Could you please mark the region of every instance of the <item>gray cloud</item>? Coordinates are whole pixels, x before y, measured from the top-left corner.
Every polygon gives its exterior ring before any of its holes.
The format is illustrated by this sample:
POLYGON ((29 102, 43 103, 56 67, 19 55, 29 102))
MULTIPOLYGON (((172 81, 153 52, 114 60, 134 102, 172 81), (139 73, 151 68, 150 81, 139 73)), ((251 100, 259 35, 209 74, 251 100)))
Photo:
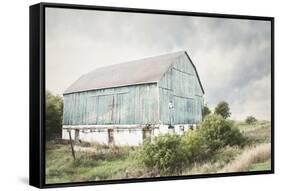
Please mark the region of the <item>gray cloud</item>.
POLYGON ((161 15, 81 10, 47 8, 46 15, 46 62, 47 88, 56 93, 60 94, 74 81, 83 74, 98 67, 180 50, 187 50, 196 66, 206 92, 205 99, 212 109, 221 99, 229 102, 233 114, 233 118, 242 119, 249 115, 254 115, 261 119, 270 119, 270 53, 270 23, 265 21, 195 17, 161 15))

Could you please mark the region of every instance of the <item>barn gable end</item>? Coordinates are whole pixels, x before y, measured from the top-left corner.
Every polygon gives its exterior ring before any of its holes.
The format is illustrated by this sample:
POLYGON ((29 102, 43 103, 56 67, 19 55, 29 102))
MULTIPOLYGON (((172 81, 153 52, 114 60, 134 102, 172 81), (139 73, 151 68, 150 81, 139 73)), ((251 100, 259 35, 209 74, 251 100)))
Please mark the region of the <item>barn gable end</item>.
POLYGON ((159 110, 160 116, 159 116, 161 124, 195 124, 201 121, 202 119, 203 96, 204 92, 196 69, 191 60, 186 53, 176 58, 173 63, 159 81, 158 85, 159 89, 159 110), (172 104, 173 108, 169 108, 169 103, 172 104))

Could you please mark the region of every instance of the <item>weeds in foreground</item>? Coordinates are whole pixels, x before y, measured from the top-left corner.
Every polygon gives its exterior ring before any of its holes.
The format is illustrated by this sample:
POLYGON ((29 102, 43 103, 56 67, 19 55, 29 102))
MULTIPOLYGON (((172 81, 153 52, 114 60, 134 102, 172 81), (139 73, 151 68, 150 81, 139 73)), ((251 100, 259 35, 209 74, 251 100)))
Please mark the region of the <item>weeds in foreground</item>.
POLYGON ((244 152, 240 155, 232 162, 228 165, 227 165, 221 170, 218 172, 235 172, 248 171, 250 168, 252 164, 263 162, 267 161, 271 156, 271 145, 268 143, 264 143, 266 144, 262 144, 255 147, 251 147, 243 151, 244 152))
MULTIPOLYGON (((155 177, 160 176, 159 169, 148 168, 139 162, 139 151, 142 147, 111 147, 94 143, 76 143, 75 148, 77 161, 73 161, 71 154, 71 149, 68 142, 55 142, 54 141, 46 143, 46 183, 53 183, 73 182, 101 180, 115 179, 136 178, 155 177)), ((244 147, 232 146, 225 146, 217 150, 207 157, 196 158, 197 154, 198 146, 197 142, 200 141, 199 137, 187 136, 188 148, 183 148, 191 151, 189 157, 193 159, 191 164, 183 169, 180 175, 198 174, 202 174, 222 172, 229 172, 255 170, 263 170, 270 169, 270 122, 259 122, 251 125, 243 123, 234 124, 239 128, 243 135, 247 137, 249 141, 244 147)), ((173 176, 177 174, 169 174, 173 176)))

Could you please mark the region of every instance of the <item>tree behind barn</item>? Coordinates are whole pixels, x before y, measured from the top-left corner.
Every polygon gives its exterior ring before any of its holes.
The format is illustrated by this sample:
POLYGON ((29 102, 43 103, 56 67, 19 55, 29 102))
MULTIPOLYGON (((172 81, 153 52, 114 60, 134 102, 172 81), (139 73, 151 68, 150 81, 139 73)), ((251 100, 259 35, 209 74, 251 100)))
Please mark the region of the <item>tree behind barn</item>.
POLYGON ((203 112, 202 113, 202 117, 203 119, 211 113, 211 111, 207 105, 204 105, 203 112))
POLYGON ((223 101, 222 101, 220 102, 219 102, 215 109, 214 113, 218 115, 220 115, 224 118, 226 119, 227 118, 231 116, 229 105, 227 102, 223 101))
POLYGON ((46 139, 49 140, 55 138, 61 137, 62 127, 63 106, 63 101, 62 97, 55 95, 54 95, 49 91, 47 91, 46 94, 46 139))

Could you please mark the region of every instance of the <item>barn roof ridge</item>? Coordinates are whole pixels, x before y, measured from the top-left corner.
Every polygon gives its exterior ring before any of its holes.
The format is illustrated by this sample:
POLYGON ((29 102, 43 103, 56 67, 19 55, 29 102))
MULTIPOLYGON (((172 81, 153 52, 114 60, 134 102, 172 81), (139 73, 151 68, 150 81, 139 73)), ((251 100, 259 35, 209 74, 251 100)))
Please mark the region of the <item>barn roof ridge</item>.
POLYGON ((160 54, 159 56, 159 54, 151 56, 141 58, 137 59, 131 60, 120 62, 114 64, 110 64, 105 66, 99 67, 87 73, 86 73, 82 75, 86 75, 93 72, 98 69, 104 69, 115 66, 126 64, 130 64, 136 62, 147 61, 145 60, 155 59, 159 57, 173 55, 177 55, 175 54, 181 55, 185 53, 187 51, 182 50, 181 51, 171 52, 173 53, 160 54))
POLYGON ((161 79, 163 75, 167 70, 173 63, 174 59, 180 56, 185 54, 191 62, 194 68, 202 90, 204 92, 202 85, 195 67, 185 50, 175 52, 166 54, 162 54, 157 56, 153 56, 131 61, 110 65, 98 68, 94 70, 83 75, 65 90, 63 94, 68 94, 72 93, 88 91, 93 90, 110 88, 121 87, 132 85, 136 85, 152 83, 157 83, 161 79))

